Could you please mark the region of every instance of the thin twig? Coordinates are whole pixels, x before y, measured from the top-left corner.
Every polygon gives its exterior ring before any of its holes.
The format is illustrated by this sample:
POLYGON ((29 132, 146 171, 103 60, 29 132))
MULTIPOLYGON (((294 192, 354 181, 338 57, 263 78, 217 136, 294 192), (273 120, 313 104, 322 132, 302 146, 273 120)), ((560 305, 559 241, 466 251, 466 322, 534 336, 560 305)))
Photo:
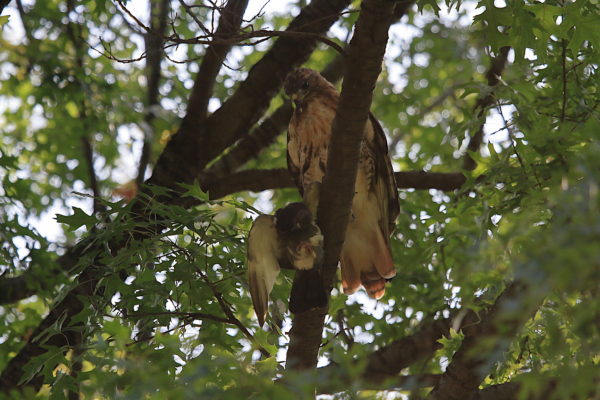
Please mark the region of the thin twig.
MULTIPOLYGON (((510 139, 510 143, 514 153, 515 154, 520 165, 523 171, 523 176, 528 176, 527 169, 525 163, 517 149, 516 144, 516 139, 503 112, 502 107, 498 104, 497 109, 503 121, 505 129, 507 130, 510 139)), ((536 181, 539 188, 541 189, 541 184, 535 168, 532 168, 532 173, 536 181)))
POLYGON ((153 122, 155 118, 155 113, 153 109, 159 105, 159 86, 161 75, 161 64, 163 53, 163 36, 167 26, 167 19, 170 2, 170 0, 161 0, 158 15, 155 14, 152 0, 149 0, 150 12, 150 25, 153 31, 149 32, 144 35, 147 58, 146 59, 147 87, 147 105, 142 130, 144 137, 142 151, 138 165, 136 181, 139 186, 144 181, 146 169, 150 160, 152 141, 154 134, 153 122))
MULTIPOLYGON (((100 202, 101 196, 98 184, 98 180, 94 168, 94 155, 89 133, 88 106, 86 102, 87 96, 83 96, 78 113, 78 117, 82 122, 84 129, 82 133, 81 140, 83 156, 86 161, 90 188, 93 194, 93 213, 95 214, 105 209, 104 205, 100 202)), ((79 24, 74 24, 68 16, 67 22, 65 26, 67 34, 72 43, 75 50, 75 64, 81 73, 74 76, 85 76, 85 70, 83 56, 80 45, 82 44, 80 39, 84 34, 80 31, 78 35, 75 31, 75 25, 80 28, 79 24)), ((92 91, 82 79, 76 78, 79 85, 84 93, 88 93, 92 91)), ((67 0, 67 8, 69 13, 75 10, 74 0, 67 0)))
POLYGON ((566 40, 562 38, 561 44, 562 42, 562 69, 563 91, 562 103, 561 114, 561 122, 564 122, 565 118, 566 111, 567 95, 567 80, 566 57, 566 40))
POLYGON ((179 0, 179 2, 185 9, 188 14, 195 21, 198 26, 205 34, 210 35, 211 33, 205 26, 198 18, 192 10, 190 6, 186 4, 184 0, 179 0))
POLYGON ((352 348, 354 344, 354 338, 352 334, 350 329, 346 329, 344 318, 344 314, 343 309, 339 309, 336 316, 336 321, 339 327, 339 334, 341 335, 348 347, 348 350, 352 348))
POLYGON ((125 318, 141 318, 153 316, 165 316, 182 317, 188 319, 206 319, 215 321, 223 323, 232 324, 232 322, 227 318, 217 316, 210 314, 198 312, 185 312, 170 311, 166 312, 159 312, 137 313, 128 313, 125 318))
POLYGON ((311 32, 295 31, 284 31, 261 29, 239 34, 228 39, 217 39, 213 38, 208 40, 204 37, 198 37, 185 39, 181 39, 172 37, 166 38, 173 43, 168 46, 172 46, 178 44, 216 44, 229 45, 254 46, 264 40, 247 43, 239 43, 245 40, 256 38, 263 38, 267 39, 273 37, 289 37, 301 39, 307 38, 314 39, 328 45, 334 49, 340 54, 345 55, 345 51, 339 44, 332 40, 319 34, 311 32))
MULTIPOLYGON (((133 346, 133 345, 145 342, 147 342, 153 338, 154 337, 150 335, 146 335, 138 339, 133 340, 125 345, 127 347, 133 346)), ((159 332, 162 334, 170 333, 187 325, 187 322, 183 322, 173 327, 166 330, 159 332)))
MULTIPOLYGON (((165 50, 183 44, 225 45, 250 46, 255 46, 274 37, 288 37, 300 39, 313 39, 321 42, 331 47, 341 54, 345 56, 345 52, 342 46, 341 46, 333 40, 318 34, 311 32, 259 30, 234 36, 228 39, 205 39, 201 37, 186 39, 182 39, 177 36, 172 35, 164 38, 170 43, 165 46, 165 50), (241 42, 255 38, 262 38, 257 40, 246 43, 241 42)), ((120 63, 131 63, 139 61, 147 57, 145 52, 135 58, 122 58, 116 57, 108 47, 101 41, 104 52, 95 47, 90 45, 92 49, 107 58, 120 63)), ((182 63, 186 61, 180 61, 177 63, 182 63)))
MULTIPOLYGON (((492 59, 490 66, 486 74, 487 82, 490 89, 497 85, 500 81, 500 77, 505 67, 510 49, 509 45, 500 48, 499 54, 492 59)), ((485 121, 485 117, 479 126, 476 132, 470 139, 463 161, 463 168, 468 171, 473 171, 476 167, 476 163, 470 154, 479 150, 482 144, 483 140, 485 121)), ((495 97, 492 89, 486 95, 479 98, 474 106, 474 110, 478 118, 483 118, 488 107, 493 104, 495 97)))
POLYGON ((222 310, 228 318, 228 322, 238 327, 238 328, 250 341, 256 345, 261 354, 265 357, 271 357, 271 354, 269 352, 256 342, 252 334, 235 316, 233 312, 230 307, 224 299, 221 293, 215 287, 206 274, 198 268, 197 270, 202 279, 210 289, 220 306, 222 310))
POLYGON ((27 20, 25 11, 22 2, 22 0, 16 0, 17 9, 23 26, 24 31, 30 45, 34 40, 34 38, 28 25, 27 24, 26 20, 27 20))
POLYGON ((137 25, 141 27, 147 32, 151 32, 151 28, 142 23, 136 16, 131 13, 123 3, 122 0, 116 0, 117 3, 120 7, 130 18, 134 20, 137 25))

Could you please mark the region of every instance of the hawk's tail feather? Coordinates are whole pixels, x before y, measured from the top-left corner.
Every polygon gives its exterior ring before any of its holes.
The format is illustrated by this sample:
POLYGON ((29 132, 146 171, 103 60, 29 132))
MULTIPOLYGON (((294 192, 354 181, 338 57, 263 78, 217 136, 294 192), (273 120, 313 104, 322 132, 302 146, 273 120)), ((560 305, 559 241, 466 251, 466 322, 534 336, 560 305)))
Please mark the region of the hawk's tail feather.
POLYGON ((386 283, 385 279, 381 279, 371 280, 368 278, 367 274, 362 274, 362 284, 370 298, 376 299, 380 299, 385 293, 385 283, 386 283))
POLYGON ((341 268, 342 282, 342 286, 344 294, 349 295, 354 293, 360 288, 361 284, 361 279, 359 271, 356 267, 351 261, 351 257, 344 257, 344 252, 343 252, 340 260, 341 268))
POLYGON ((373 248, 375 249, 373 263, 378 274, 385 279, 391 279, 396 275, 396 271, 389 246, 383 235, 379 229, 377 229, 374 235, 374 239, 373 248))
POLYGON ((365 230, 350 226, 348 230, 342 252, 340 261, 342 272, 342 285, 344 293, 348 295, 357 291, 363 285, 371 298, 379 298, 385 293, 384 285, 386 280, 393 278, 396 274, 396 272, 388 243, 385 239, 381 230, 377 227, 365 234, 365 230))

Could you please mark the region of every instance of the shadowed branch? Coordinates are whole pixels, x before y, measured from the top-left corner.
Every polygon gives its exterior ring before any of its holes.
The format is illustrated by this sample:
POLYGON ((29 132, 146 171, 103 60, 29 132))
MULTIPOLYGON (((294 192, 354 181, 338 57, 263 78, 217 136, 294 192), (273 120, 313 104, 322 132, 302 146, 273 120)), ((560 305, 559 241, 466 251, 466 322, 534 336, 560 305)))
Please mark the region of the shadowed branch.
POLYGON ((163 58, 163 41, 162 36, 166 30, 167 24, 167 18, 170 4, 170 0, 161 0, 157 7, 156 0, 149 0, 150 15, 150 25, 153 29, 144 35, 146 51, 147 102, 143 128, 144 141, 140 158, 136 180, 138 185, 142 183, 144 179, 147 166, 150 160, 152 141, 154 134, 153 123, 155 116, 154 108, 158 106, 159 102, 159 86, 161 75, 161 62, 163 58))
MULTIPOLYGON (((213 181, 211 185, 207 187, 211 199, 217 199, 233 193, 245 191, 258 192, 273 189, 291 188, 295 187, 292 178, 287 169, 279 168, 281 169, 260 169, 240 171, 226 176, 221 179, 213 181)), ((447 173, 441 172, 409 171, 400 171, 394 174, 398 189, 411 189, 422 190, 435 189, 449 191, 461 188, 467 179, 461 172, 451 172, 447 173)))

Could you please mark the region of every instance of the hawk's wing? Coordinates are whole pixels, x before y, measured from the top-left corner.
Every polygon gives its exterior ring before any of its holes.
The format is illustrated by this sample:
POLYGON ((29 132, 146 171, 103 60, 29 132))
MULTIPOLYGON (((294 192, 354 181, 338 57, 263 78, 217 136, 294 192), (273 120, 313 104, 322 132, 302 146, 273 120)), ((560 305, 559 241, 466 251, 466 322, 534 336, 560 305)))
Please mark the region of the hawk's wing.
POLYGON ((342 273, 342 285, 345 293, 350 294, 355 292, 362 284, 371 298, 379 299, 385 293, 385 281, 395 276, 396 272, 390 248, 390 235, 399 211, 398 197, 391 162, 388 155, 387 144, 383 130, 371 113, 365 127, 365 134, 361 147, 355 192, 352 209, 353 217, 349 222, 341 255, 342 273))
POLYGON ((264 323, 268 309, 268 299, 276 278, 279 272, 280 268, 278 260, 280 256, 279 242, 277 232, 275 226, 275 217, 268 215, 262 215, 257 217, 253 224, 247 239, 247 254, 250 291, 254 308, 261 327, 264 323))
POLYGON ((400 211, 397 187, 390 157, 389 156, 388 147, 385 134, 381 125, 373 114, 369 112, 369 120, 372 126, 374 134, 372 140, 365 138, 365 142, 370 151, 371 155, 374 159, 373 166, 373 179, 371 179, 372 186, 370 190, 376 191, 376 196, 378 200, 382 219, 378 222, 387 241, 388 240, 394 228, 396 219, 400 211))
POLYGON ((303 193, 303 189, 301 179, 301 175, 298 154, 298 144, 294 138, 297 135, 290 131, 295 130, 295 126, 292 122, 288 125, 287 142, 287 154, 286 152, 288 170, 297 188, 298 188, 302 197, 303 193))

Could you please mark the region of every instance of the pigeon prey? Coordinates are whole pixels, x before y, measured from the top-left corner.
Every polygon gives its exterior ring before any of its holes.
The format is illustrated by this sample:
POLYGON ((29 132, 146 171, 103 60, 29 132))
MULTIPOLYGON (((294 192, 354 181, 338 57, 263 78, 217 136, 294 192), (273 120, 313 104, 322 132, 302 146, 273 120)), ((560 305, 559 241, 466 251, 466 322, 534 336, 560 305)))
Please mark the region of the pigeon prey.
POLYGON ((325 293, 323 289, 319 272, 315 265, 319 263, 322 255, 323 237, 318 227, 314 224, 312 214, 306 205, 302 203, 292 203, 277 211, 274 215, 262 215, 256 218, 250 231, 247 242, 247 253, 250 290, 255 311, 260 325, 264 324, 268 308, 268 298, 280 268, 304 270, 311 270, 311 283, 313 287, 308 289, 306 295, 318 297, 326 302, 325 293))

